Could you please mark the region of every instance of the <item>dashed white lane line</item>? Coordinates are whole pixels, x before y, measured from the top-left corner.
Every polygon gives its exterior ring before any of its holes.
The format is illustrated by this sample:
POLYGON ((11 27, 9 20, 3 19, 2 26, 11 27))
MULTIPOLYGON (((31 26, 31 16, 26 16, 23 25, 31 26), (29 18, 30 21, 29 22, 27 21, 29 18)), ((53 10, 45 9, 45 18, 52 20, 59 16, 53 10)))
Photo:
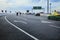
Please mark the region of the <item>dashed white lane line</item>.
POLYGON ((10 24, 19 30, 27 35, 35 40, 40 40, 38 39, 32 35, 23 30, 15 25, 9 21, 7 19, 5 15, 5 20, 10 24))
POLYGON ((53 23, 48 21, 43 20, 42 19, 41 23, 53 23))
POLYGON ((57 28, 60 28, 60 27, 53 25, 49 25, 49 26, 57 28))
POLYGON ((13 21, 18 23, 19 22, 24 24, 28 24, 26 23, 28 22, 22 21, 15 20, 13 21))
POLYGON ((27 21, 27 19, 22 17, 19 17, 22 19, 27 21))
POLYGON ((27 21, 27 18, 19 17, 16 18, 21 19, 27 21))

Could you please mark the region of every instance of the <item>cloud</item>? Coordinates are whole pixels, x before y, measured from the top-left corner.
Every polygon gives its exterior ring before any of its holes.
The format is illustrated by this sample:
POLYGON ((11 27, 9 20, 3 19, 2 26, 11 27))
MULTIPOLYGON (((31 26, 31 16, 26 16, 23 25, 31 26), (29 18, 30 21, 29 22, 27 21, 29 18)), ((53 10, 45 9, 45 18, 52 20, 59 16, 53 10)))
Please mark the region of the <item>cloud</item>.
MULTIPOLYGON (((0 0, 0 9, 7 9, 11 10, 9 9, 13 10, 12 9, 16 10, 20 10, 25 9, 25 10, 30 9, 34 6, 41 6, 46 9, 44 10, 47 10, 47 0, 0 0)), ((52 4, 52 10, 56 10, 54 9, 59 10, 60 10, 60 0, 50 0, 50 1, 52 4)))
POLYGON ((29 1, 27 0, 17 0, 14 2, 18 5, 28 5, 29 3, 29 1))
POLYGON ((5 7, 3 8, 8 7, 13 7, 24 6, 32 6, 40 4, 37 2, 40 2, 40 0, 32 0, 34 1, 30 0, 0 0, 0 4, 1 6, 0 7, 5 7))
POLYGON ((60 0, 51 0, 51 2, 60 2, 60 0))
POLYGON ((12 3, 8 3, 7 0, 0 0, 0 9, 4 9, 12 5, 10 4, 12 3))
POLYGON ((10 2, 12 5, 13 6, 24 6, 31 5, 29 0, 10 0, 9 4, 10 2))
POLYGON ((60 2, 52 2, 52 10, 56 10, 60 11, 60 2))

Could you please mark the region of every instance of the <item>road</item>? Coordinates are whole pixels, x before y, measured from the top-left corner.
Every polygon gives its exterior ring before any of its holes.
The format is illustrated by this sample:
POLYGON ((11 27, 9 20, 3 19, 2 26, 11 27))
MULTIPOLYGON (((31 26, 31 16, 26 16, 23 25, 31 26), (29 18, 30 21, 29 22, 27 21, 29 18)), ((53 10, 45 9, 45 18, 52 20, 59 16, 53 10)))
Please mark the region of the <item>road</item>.
POLYGON ((16 16, 15 14, 8 14, 5 16, 0 16, 0 40, 60 40, 60 21, 49 20, 48 21, 47 16, 41 16, 27 15, 24 14, 16 16))

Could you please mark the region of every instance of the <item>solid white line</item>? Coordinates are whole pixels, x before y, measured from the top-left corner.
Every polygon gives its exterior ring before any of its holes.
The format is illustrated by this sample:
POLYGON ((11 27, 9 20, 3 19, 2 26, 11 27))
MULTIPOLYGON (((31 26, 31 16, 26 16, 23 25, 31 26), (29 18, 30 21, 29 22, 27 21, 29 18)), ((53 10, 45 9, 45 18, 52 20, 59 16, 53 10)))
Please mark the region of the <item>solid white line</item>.
POLYGON ((57 28, 60 28, 60 27, 53 25, 49 25, 49 26, 57 28))
POLYGON ((40 40, 38 39, 25 31, 15 25, 9 21, 7 19, 5 15, 5 20, 10 24, 19 30, 27 35, 35 40, 40 40))
POLYGON ((14 22, 20 22, 24 24, 27 24, 27 22, 23 21, 14 20, 14 22))

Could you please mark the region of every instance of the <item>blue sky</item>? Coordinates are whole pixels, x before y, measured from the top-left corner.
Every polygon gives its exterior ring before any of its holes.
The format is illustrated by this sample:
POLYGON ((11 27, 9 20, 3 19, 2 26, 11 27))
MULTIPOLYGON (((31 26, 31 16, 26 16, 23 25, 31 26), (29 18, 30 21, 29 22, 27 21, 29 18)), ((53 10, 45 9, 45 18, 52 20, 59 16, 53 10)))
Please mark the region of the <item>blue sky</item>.
MULTIPOLYGON (((27 9, 31 10, 33 6, 43 6, 41 7, 45 8, 46 11, 47 6, 46 2, 48 1, 46 0, 0 0, 0 9, 4 9, 11 10, 27 10, 27 9)), ((60 0, 50 0, 50 1, 52 4, 52 11, 55 10, 55 9, 60 11, 60 0)))

